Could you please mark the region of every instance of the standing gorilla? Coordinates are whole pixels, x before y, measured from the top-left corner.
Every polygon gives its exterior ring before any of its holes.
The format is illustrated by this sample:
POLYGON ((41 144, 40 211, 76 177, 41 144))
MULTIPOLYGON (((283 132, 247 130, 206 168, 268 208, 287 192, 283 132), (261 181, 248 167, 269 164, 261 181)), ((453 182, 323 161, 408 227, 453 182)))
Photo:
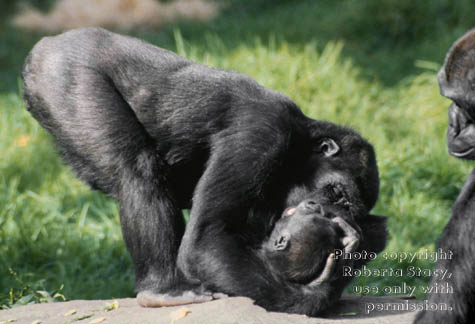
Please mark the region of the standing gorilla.
MULTIPOLYGON (((24 97, 30 112, 54 137, 65 159, 85 182, 119 200, 122 234, 134 262, 139 303, 144 306, 176 305, 211 300, 213 292, 252 297, 260 305, 273 310, 314 315, 320 313, 340 295, 334 280, 321 280, 318 285, 309 286, 278 280, 258 257, 257 252, 283 210, 321 192, 335 204, 344 203, 357 222, 362 221, 377 200, 379 181, 374 152, 371 146, 352 130, 310 119, 288 98, 277 92, 264 88, 250 78, 235 72, 206 67, 136 39, 115 34, 102 29, 88 28, 74 30, 55 37, 44 38, 35 46, 26 60, 23 73, 24 97), (191 207, 190 221, 186 229, 181 210, 191 207)), ((342 276, 332 272, 332 278, 342 276)), ((384 246, 385 237, 379 241, 384 246)))
MULTIPOLYGON (((429 302, 440 305, 442 303, 452 307, 451 311, 444 310, 420 312, 415 320, 416 324, 452 324, 473 323, 475 318, 475 264, 474 260, 475 250, 475 169, 469 176, 460 193, 453 207, 452 215, 442 234, 438 246, 444 250, 453 252, 453 257, 449 260, 439 260, 436 264, 435 269, 447 270, 448 276, 434 276, 431 281, 431 286, 439 285, 443 286, 448 285, 453 288, 453 293, 444 294, 437 292, 431 293, 428 298, 429 302)), ((461 159, 475 160, 475 30, 471 30, 454 43, 447 56, 444 65, 438 75, 441 94, 453 101, 449 109, 449 124, 447 132, 448 149, 450 154, 461 159)))

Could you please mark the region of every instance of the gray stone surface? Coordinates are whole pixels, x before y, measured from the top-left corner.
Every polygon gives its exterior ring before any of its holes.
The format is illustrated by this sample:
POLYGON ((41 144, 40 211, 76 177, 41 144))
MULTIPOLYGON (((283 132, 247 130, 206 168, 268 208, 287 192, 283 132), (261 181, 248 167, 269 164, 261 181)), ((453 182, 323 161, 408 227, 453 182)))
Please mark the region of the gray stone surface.
MULTIPOLYGON (((392 304, 406 305, 406 300, 392 297, 366 297, 346 296, 334 307, 327 318, 310 318, 302 315, 268 312, 262 308, 253 304, 251 299, 240 297, 227 298, 206 303, 173 307, 151 308, 140 308, 134 298, 118 299, 119 307, 109 311, 105 311, 105 305, 113 300, 78 300, 46 304, 39 304, 23 306, 8 310, 0 311, 0 324, 9 323, 20 324, 33 324, 99 323, 99 319, 104 319, 100 323, 129 324, 139 323, 144 324, 168 324, 172 323, 183 324, 267 324, 305 324, 350 323, 381 324, 385 323, 398 324, 408 324, 412 322, 416 312, 402 311, 374 311, 367 315, 365 309, 369 303, 392 304), (176 313, 183 313, 183 307, 190 312, 185 316, 180 316, 176 313), (6 322, 13 319, 15 322, 6 322)), ((410 305, 416 301, 408 301, 410 305)))

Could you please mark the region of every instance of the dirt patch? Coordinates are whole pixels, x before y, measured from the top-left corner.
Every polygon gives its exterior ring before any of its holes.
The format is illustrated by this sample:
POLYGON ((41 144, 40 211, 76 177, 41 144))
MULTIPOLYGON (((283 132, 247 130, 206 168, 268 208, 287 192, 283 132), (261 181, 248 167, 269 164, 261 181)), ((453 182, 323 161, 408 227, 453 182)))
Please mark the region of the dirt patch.
POLYGON ((28 7, 13 18, 13 24, 22 28, 40 30, 48 32, 56 32, 81 27, 101 27, 119 29, 125 29, 145 27, 152 28, 158 28, 178 20, 208 21, 217 15, 218 9, 215 3, 204 0, 178 0, 162 3, 155 0, 59 0, 54 8, 48 13, 43 13, 33 8, 28 7))

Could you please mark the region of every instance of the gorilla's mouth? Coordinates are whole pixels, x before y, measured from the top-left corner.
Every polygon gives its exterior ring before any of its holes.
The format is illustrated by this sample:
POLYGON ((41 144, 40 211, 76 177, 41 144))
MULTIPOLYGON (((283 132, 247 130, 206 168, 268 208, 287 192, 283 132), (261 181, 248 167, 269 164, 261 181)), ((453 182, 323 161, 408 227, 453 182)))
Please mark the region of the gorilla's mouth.
POLYGON ((466 150, 461 152, 451 151, 450 150, 450 154, 456 157, 461 158, 465 157, 469 155, 473 152, 475 151, 475 148, 470 148, 466 150))

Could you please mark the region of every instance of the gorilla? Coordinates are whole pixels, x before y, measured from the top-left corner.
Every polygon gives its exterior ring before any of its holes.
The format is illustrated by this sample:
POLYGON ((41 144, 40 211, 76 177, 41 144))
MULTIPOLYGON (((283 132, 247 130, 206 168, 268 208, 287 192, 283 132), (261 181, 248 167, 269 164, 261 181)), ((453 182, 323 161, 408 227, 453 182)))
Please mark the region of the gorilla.
MULTIPOLYGON (((327 209, 313 200, 307 200, 292 208, 288 208, 277 222, 269 238, 263 245, 263 254, 267 264, 273 272, 280 275, 286 280, 306 284, 317 277, 317 274, 324 273, 324 266, 328 259, 329 266, 333 266, 333 257, 329 257, 334 250, 344 248, 342 240, 344 235, 343 228, 338 227, 335 216, 329 213, 327 209)), ((351 239, 353 246, 357 247, 359 240, 358 232, 349 226, 348 234, 345 238, 351 239)))
MULTIPOLYGON (((373 216, 372 227, 368 227, 362 222, 362 229, 355 223, 352 216, 344 206, 332 204, 320 204, 316 201, 308 199, 302 202, 296 207, 290 207, 284 211, 283 215, 277 222, 269 237, 262 246, 263 263, 269 266, 274 275, 281 276, 283 280, 308 285, 316 285, 325 280, 332 280, 331 275, 335 266, 334 256, 333 252, 337 249, 342 250, 346 253, 356 252, 363 234, 365 237, 366 251, 379 252, 385 247, 379 243, 385 241, 382 236, 386 235, 385 218, 378 216, 373 216)), ((348 282, 341 282, 340 286, 333 289, 343 289, 348 282)), ((360 263, 356 268, 361 267, 364 263, 360 263)))
MULTIPOLYGON (((421 311, 414 321, 418 324, 452 324, 473 323, 475 316, 475 284, 473 280, 475 275, 475 220, 474 216, 475 206, 475 169, 469 176, 455 202, 452 209, 452 215, 439 240, 438 247, 447 252, 451 251, 453 255, 451 259, 441 259, 436 262, 435 269, 448 272, 445 276, 433 276, 431 280, 431 287, 438 285, 453 287, 453 293, 443 294, 439 292, 433 292, 428 295, 428 302, 436 304, 444 304, 452 308, 452 310, 421 311)), ((444 64, 438 75, 438 79, 441 95, 451 99, 452 103, 449 108, 449 123, 447 133, 448 152, 457 158, 475 161, 475 29, 472 29, 454 43, 447 55, 444 64)))
POLYGON ((22 75, 26 108, 54 138, 65 160, 83 181, 119 201, 122 234, 134 265, 138 303, 144 306, 166 306, 208 301, 226 295, 251 297, 258 304, 270 310, 311 315, 320 314, 339 297, 341 276, 335 270, 313 285, 283 280, 272 272, 259 255, 263 243, 269 236, 282 211, 305 200, 322 195, 334 205, 342 204, 357 222, 381 229, 373 246, 385 246, 385 224, 367 215, 378 198, 379 178, 374 151, 371 145, 353 130, 327 122, 310 119, 288 97, 260 85, 249 77, 236 72, 204 66, 137 39, 120 35, 98 28, 85 28, 70 31, 54 37, 45 37, 36 44, 26 59, 22 75), (182 209, 191 209, 189 223, 185 226, 182 209))

